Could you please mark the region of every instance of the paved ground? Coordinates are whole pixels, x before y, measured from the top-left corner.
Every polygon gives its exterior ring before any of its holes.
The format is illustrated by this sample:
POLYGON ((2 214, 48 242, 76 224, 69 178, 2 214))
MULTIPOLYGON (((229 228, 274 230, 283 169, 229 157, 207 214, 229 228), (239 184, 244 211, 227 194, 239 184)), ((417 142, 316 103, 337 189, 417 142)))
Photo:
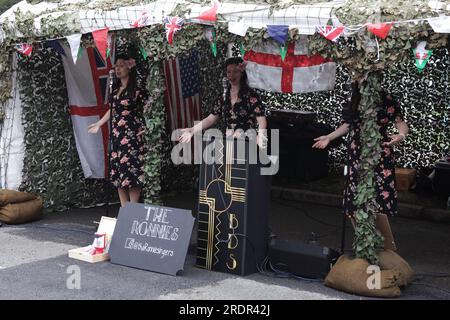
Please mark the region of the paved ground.
MULTIPOLYGON (((283 299, 287 300, 324 299, 367 299, 362 297, 346 294, 324 286, 321 282, 311 282, 295 279, 272 278, 261 274, 255 274, 244 278, 221 273, 206 271, 195 267, 195 231, 182 275, 176 277, 114 265, 108 262, 92 264, 68 258, 67 253, 69 249, 91 244, 96 227, 95 223, 104 213, 104 208, 88 209, 78 209, 63 213, 46 215, 44 219, 35 223, 18 226, 3 226, 0 230, 0 299, 230 299, 234 300, 249 299, 283 299), (81 289, 67 289, 70 267, 75 265, 81 272, 81 289)), ((392 221, 392 227, 397 239, 400 254, 409 262, 419 276, 417 280, 403 291, 402 299, 450 299, 450 277, 441 275, 450 272, 450 224, 397 218, 392 221)), ((285 200, 277 197, 272 199, 270 220, 272 231, 284 238, 305 240, 312 231, 319 235, 321 244, 336 248, 340 248, 340 214, 337 208, 285 200)), ((197 200, 194 194, 186 193, 165 199, 168 206, 193 209, 197 200)), ((350 249, 351 231, 349 227, 347 241, 350 249)), ((117 206, 112 211, 117 212, 117 206)))

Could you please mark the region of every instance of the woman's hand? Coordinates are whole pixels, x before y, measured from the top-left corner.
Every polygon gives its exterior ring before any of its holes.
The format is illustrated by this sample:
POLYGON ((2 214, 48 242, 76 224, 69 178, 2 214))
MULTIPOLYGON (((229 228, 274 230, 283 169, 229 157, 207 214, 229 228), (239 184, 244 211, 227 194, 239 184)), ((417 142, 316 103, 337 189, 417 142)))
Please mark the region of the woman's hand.
POLYGON ((403 134, 398 134, 390 136, 389 135, 390 140, 389 142, 385 142, 384 141, 383 146, 391 146, 399 143, 403 141, 405 137, 403 134))
POLYGON ((188 143, 190 142, 192 137, 194 133, 193 132, 193 128, 188 128, 184 129, 181 129, 182 133, 183 132, 181 136, 179 137, 178 141, 181 143, 188 143))
POLYGON ((88 126, 88 133, 94 134, 98 133, 99 130, 101 126, 96 122, 97 123, 94 123, 88 126))
POLYGON ((267 147, 267 143, 268 139, 266 135, 263 133, 258 133, 256 140, 257 145, 262 149, 266 149, 267 147))
POLYGON ((328 136, 321 136, 313 140, 317 142, 313 144, 312 148, 323 149, 325 149, 329 144, 331 140, 330 139, 328 136))

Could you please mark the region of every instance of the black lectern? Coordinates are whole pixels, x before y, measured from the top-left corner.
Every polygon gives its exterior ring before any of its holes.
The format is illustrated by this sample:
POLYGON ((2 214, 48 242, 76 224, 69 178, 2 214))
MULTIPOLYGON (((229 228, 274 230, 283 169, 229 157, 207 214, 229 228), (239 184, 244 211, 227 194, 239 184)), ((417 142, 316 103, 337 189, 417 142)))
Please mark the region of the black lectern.
POLYGON ((256 272, 267 255, 268 239, 268 210, 270 198, 271 175, 261 175, 261 170, 268 161, 267 157, 262 157, 262 161, 253 157, 258 150, 254 142, 243 139, 227 139, 217 139, 203 142, 203 159, 200 170, 199 183, 198 228, 197 266, 205 269, 230 273, 244 276, 256 272), (205 163, 205 153, 215 159, 215 163, 205 163))

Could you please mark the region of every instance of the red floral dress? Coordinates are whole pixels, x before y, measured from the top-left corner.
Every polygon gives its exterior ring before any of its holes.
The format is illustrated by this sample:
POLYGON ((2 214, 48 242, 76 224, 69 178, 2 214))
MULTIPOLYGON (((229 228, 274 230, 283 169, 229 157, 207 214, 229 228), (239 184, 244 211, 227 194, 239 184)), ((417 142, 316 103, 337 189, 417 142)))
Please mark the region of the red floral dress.
POLYGON ((257 93, 250 89, 247 93, 243 94, 242 98, 236 102, 232 107, 231 102, 229 89, 224 103, 222 97, 217 98, 212 114, 217 115, 224 118, 227 128, 235 130, 241 129, 245 131, 249 129, 257 129, 258 124, 256 118, 258 117, 265 116, 265 109, 257 93))
POLYGON ((142 115, 143 105, 148 96, 145 90, 136 89, 133 93, 126 90, 117 97, 118 89, 113 91, 112 114, 112 142, 111 163, 111 182, 115 187, 128 189, 134 187, 142 187, 144 180, 143 164, 144 158, 144 144, 142 135, 136 136, 140 131, 144 129, 143 119, 142 115))
MULTIPOLYGON (((376 189, 376 200, 380 208, 380 213, 384 213, 392 216, 397 214, 397 195, 395 177, 395 160, 393 146, 382 146, 380 160, 375 169, 376 189)), ((351 136, 348 153, 348 174, 347 185, 344 191, 343 203, 344 213, 349 216, 352 216, 356 210, 354 203, 358 182, 358 168, 360 167, 361 147, 361 139, 362 121, 357 114, 353 119, 344 119, 344 122, 350 124, 351 136)), ((391 96, 384 94, 377 116, 377 123, 379 126, 379 131, 382 136, 382 142, 389 142, 388 131, 389 125, 397 122, 403 120, 403 116, 399 104, 393 100, 391 96)))

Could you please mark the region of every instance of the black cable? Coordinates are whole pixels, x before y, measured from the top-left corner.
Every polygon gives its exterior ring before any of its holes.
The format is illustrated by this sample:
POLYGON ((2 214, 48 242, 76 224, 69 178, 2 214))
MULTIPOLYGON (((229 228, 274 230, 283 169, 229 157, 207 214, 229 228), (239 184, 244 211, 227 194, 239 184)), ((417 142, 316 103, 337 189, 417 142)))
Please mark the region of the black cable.
POLYGON ((16 229, 46 229, 55 231, 72 232, 83 233, 91 235, 94 233, 79 229, 60 228, 56 228, 44 226, 28 225, 29 226, 23 227, 9 226, 9 228, 16 229))

